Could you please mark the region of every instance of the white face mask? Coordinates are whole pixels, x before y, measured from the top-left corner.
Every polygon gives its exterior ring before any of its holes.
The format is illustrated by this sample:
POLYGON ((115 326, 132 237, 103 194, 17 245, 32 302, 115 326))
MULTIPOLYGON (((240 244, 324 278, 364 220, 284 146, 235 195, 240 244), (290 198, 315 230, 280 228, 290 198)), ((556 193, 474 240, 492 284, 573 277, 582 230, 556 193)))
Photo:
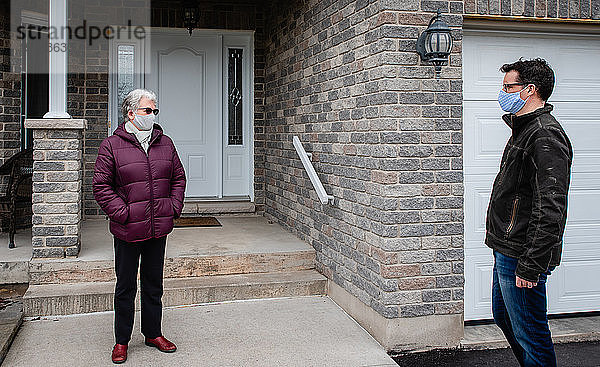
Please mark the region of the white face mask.
POLYGON ((140 130, 147 131, 152 129, 155 119, 156 116, 152 113, 148 115, 142 115, 134 114, 134 120, 131 122, 140 130))

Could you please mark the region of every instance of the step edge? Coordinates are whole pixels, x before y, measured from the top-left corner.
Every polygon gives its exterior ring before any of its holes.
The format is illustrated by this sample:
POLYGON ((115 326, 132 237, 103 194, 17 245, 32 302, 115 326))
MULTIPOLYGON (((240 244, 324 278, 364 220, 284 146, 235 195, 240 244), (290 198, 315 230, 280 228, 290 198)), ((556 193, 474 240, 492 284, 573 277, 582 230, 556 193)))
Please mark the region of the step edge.
MULTIPOLYGON (((309 282, 327 281, 327 278, 313 269, 285 272, 271 272, 217 275, 198 277, 164 278, 164 290, 194 288, 205 288, 230 287, 242 285, 265 284, 283 284, 309 282), (241 278, 242 276, 246 277, 255 278, 254 281, 225 282, 214 285, 207 284, 184 286, 170 286, 170 283, 181 282, 206 281, 208 278, 222 280, 241 278), (289 274, 290 278, 278 279, 268 278, 280 274, 289 274), (291 277, 296 274, 303 275, 298 279, 292 279, 291 277)), ((24 300, 48 297, 55 297, 82 296, 86 295, 114 293, 115 280, 111 281, 95 282, 62 283, 38 284, 30 285, 23 297, 24 300), (50 288, 55 289, 56 288, 72 292, 67 294, 45 294, 31 296, 34 292, 50 288), (72 293, 75 291, 88 289, 92 284, 95 287, 100 287, 101 291, 81 292, 72 293), (108 288, 109 292, 102 289, 102 287, 108 288)))
MULTIPOLYGON (((257 252, 239 253, 207 255, 184 255, 172 257, 166 257, 164 261, 176 259, 198 259, 226 257, 240 257, 264 255, 276 256, 295 255, 316 255, 316 250, 312 249, 307 249, 305 250, 274 252, 257 252)), ((30 271, 39 272, 48 270, 41 270, 31 269, 32 267, 39 266, 44 266, 68 264, 68 265, 77 264, 92 264, 97 263, 100 265, 109 265, 114 266, 114 259, 104 259, 84 260, 78 259, 53 259, 47 260, 34 259, 25 262, 29 262, 30 271)))

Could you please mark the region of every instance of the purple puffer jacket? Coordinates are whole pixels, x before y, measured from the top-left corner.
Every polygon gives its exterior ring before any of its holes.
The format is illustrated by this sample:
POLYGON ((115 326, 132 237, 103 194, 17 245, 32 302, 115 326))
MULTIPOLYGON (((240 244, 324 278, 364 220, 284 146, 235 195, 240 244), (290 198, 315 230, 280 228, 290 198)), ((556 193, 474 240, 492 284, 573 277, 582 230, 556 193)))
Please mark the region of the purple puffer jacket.
POLYGON ((172 141, 168 136, 164 135, 160 126, 155 124, 147 155, 134 135, 127 132, 121 123, 111 137, 104 139, 100 145, 93 178, 93 192, 97 202, 110 219, 110 231, 116 237, 127 242, 132 242, 165 236, 172 231, 174 219, 180 216, 183 206, 183 201, 186 182, 184 170, 172 141))

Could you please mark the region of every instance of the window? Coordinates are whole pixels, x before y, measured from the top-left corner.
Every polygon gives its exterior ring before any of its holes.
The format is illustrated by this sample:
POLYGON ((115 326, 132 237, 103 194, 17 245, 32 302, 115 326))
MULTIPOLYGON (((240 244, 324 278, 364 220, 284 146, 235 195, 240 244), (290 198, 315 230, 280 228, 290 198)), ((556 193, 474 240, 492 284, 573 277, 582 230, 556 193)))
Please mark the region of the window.
POLYGON ((133 45, 119 45, 117 49, 117 101, 116 105, 118 122, 122 119, 120 108, 124 99, 131 90, 135 89, 135 73, 134 69, 135 61, 135 49, 133 45))
POLYGON ((129 40, 125 41, 112 39, 109 42, 109 120, 107 121, 108 135, 111 135, 118 125, 125 122, 121 112, 121 106, 124 99, 130 91, 137 88, 141 88, 143 73, 142 56, 144 52, 142 40, 129 40))
POLYGON ((229 57, 228 64, 228 145, 243 145, 243 137, 242 120, 243 116, 242 109, 243 102, 242 93, 242 63, 243 49, 233 48, 229 48, 228 53, 229 57))

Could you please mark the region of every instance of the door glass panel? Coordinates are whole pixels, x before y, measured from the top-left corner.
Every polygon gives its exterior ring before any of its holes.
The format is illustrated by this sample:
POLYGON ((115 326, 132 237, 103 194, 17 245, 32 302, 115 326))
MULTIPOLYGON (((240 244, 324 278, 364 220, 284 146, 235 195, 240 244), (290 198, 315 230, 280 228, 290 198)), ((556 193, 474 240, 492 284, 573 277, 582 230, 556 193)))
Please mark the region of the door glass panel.
POLYGON ((133 45, 119 45, 117 50, 118 52, 117 88, 117 112, 116 116, 120 119, 123 118, 120 110, 123 100, 131 90, 135 89, 134 71, 135 49, 133 45))
POLYGON ((243 49, 229 48, 228 73, 228 145, 243 145, 242 122, 242 59, 243 49))

